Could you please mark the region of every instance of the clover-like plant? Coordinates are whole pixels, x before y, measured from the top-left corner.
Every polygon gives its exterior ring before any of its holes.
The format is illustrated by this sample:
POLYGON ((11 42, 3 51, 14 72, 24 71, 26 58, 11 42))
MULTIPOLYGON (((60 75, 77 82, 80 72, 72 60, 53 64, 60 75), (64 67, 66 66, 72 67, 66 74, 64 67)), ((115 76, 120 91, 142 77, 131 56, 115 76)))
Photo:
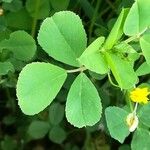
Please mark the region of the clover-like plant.
MULTIPOLYGON (((17 94, 19 106, 24 113, 28 115, 33 115, 38 113, 45 109, 55 98, 67 78, 67 74, 77 72, 79 73, 70 88, 66 102, 66 117, 68 121, 76 127, 80 128, 86 126, 91 126, 100 121, 102 110, 101 97, 95 87, 86 74, 85 70, 89 70, 99 74, 107 74, 110 82, 115 86, 127 92, 133 90, 138 82, 138 76, 144 75, 150 72, 150 32, 149 34, 150 18, 149 10, 150 6, 150 1, 146 0, 136 0, 130 10, 123 8, 108 37, 99 37, 93 41, 90 45, 87 46, 87 37, 80 18, 75 13, 68 11, 61 11, 56 13, 51 17, 45 19, 40 28, 38 35, 38 42, 45 52, 51 57, 58 61, 76 68, 71 70, 55 65, 50 63, 40 62, 34 62, 25 66, 19 76, 17 86, 17 94), (134 62, 144 55, 145 61, 135 72, 134 67, 134 62), (113 75, 117 83, 116 85, 112 80, 112 75, 113 75), (138 49, 133 45, 138 43, 138 49)), ((133 125, 137 116, 134 111, 137 111, 137 103, 134 110, 127 111, 125 108, 120 108, 115 106, 106 108, 105 113, 108 128, 111 136, 120 142, 123 143, 125 139, 129 134, 131 125, 133 125), (130 113, 135 114, 134 116, 129 116, 130 113)), ((137 123, 138 128, 132 140, 132 149, 140 150, 143 148, 136 146, 136 139, 141 140, 143 135, 147 140, 150 136, 149 131, 139 127, 137 123)), ((150 125, 144 117, 147 112, 150 112, 150 105, 148 104, 141 108, 139 117, 139 121, 149 127, 150 125)), ((144 146, 150 145, 149 141, 144 141, 144 146)), ((131 102, 129 102, 130 106, 132 106, 131 102)))

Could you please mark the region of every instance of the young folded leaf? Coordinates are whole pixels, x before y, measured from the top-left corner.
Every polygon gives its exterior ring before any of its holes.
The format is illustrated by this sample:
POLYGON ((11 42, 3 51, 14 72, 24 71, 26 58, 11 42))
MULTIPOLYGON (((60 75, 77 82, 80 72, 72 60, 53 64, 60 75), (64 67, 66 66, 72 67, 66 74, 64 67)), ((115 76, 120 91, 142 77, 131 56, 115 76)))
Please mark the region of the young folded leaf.
POLYGON ((117 54, 109 53, 105 53, 106 58, 112 72, 121 89, 128 89, 132 88, 136 84, 138 80, 137 76, 132 67, 130 63, 119 56, 115 55, 117 54))
POLYGON ((128 13, 128 9, 122 9, 122 10, 118 18, 111 31, 108 37, 107 38, 105 43, 104 46, 105 49, 111 49, 121 37, 123 34, 123 27, 126 17, 128 13))
POLYGON ((101 47, 104 42, 104 37, 100 37, 98 38, 92 43, 91 43, 83 53, 79 59, 78 59, 80 63, 86 67, 88 69, 92 71, 100 74, 104 74, 108 72, 109 71, 106 60, 105 61, 104 55, 100 51, 101 47))

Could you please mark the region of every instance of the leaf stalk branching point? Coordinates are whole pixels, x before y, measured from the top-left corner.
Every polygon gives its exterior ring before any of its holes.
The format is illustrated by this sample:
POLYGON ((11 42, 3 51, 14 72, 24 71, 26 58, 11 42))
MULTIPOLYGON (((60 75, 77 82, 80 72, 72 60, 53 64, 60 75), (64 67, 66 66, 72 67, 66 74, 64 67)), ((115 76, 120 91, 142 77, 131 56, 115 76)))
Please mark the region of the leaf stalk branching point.
POLYGON ((82 72, 86 70, 87 70, 84 66, 76 69, 68 70, 67 69, 67 73, 73 73, 78 72, 82 72))

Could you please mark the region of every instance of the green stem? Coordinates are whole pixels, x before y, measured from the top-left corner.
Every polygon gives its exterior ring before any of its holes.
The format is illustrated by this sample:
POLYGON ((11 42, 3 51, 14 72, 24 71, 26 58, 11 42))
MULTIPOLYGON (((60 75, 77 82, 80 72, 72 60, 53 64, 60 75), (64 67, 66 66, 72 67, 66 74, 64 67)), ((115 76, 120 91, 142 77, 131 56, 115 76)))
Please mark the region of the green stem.
POLYGON ((36 0, 35 9, 35 15, 33 19, 32 27, 31 32, 32 37, 36 36, 35 35, 37 23, 38 18, 37 20, 37 15, 39 10, 40 0, 36 0))
POLYGON ((116 87, 121 88, 119 86, 114 83, 113 82, 111 78, 110 73, 108 73, 108 78, 111 84, 116 87))
POLYGON ((98 11, 100 6, 101 0, 97 0, 96 6, 92 19, 89 29, 89 39, 91 39, 93 29, 95 21, 96 21, 98 11))
POLYGON ((101 17, 106 13, 107 13, 110 8, 110 6, 109 6, 101 12, 99 16, 101 17))
POLYGON ((146 28, 146 29, 137 35, 129 38, 124 41, 126 43, 127 43, 131 42, 140 38, 140 36, 146 32, 148 28, 146 28))
POLYGON ((89 146, 88 147, 89 143, 91 136, 89 131, 88 130, 87 128, 86 130, 86 137, 83 148, 82 149, 82 150, 86 150, 89 146))
POLYGON ((128 101, 131 112, 133 112, 133 106, 131 100, 130 99, 128 100, 129 102, 128 101))
POLYGON ((134 115, 136 115, 137 107, 138 107, 138 103, 136 101, 135 106, 133 112, 134 115))
POLYGON ((106 0, 106 1, 111 8, 116 14, 116 11, 117 13, 116 8, 110 0, 106 0))
POLYGON ((80 68, 69 70, 67 70, 67 73, 73 73, 78 72, 82 72, 86 70, 88 70, 84 67, 80 67, 80 68))
POLYGON ((127 39, 123 42, 128 43, 129 43, 139 38, 136 36, 132 36, 134 37, 131 37, 127 39))
POLYGON ((133 112, 133 106, 131 101, 129 97, 129 91, 128 90, 124 90, 125 100, 127 105, 130 109, 131 112, 133 112))

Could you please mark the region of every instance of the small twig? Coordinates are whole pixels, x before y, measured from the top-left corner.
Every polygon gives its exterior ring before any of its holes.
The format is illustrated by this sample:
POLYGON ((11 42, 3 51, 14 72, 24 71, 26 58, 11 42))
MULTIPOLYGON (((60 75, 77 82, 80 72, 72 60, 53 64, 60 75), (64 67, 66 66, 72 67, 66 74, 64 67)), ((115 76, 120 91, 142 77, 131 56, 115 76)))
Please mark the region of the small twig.
POLYGON ((88 70, 84 67, 80 67, 80 68, 69 70, 67 70, 67 73, 73 73, 78 72, 82 72, 86 70, 88 70))
POLYGON ((138 103, 136 102, 133 112, 134 117, 136 114, 137 109, 138 105, 138 103))

